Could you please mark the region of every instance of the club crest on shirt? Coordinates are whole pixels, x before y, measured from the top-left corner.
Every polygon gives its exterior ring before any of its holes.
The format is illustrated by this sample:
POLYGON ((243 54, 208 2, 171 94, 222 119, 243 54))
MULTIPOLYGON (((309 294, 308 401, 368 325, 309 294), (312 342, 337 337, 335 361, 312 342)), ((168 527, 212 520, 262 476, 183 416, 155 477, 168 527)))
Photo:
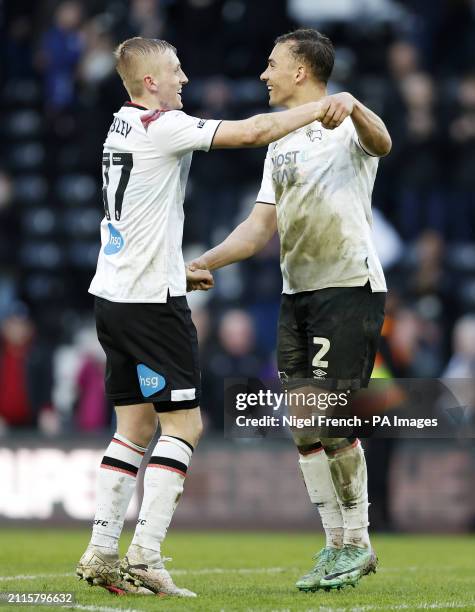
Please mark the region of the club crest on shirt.
POLYGON ((317 140, 322 140, 322 130, 320 129, 313 129, 310 127, 308 127, 305 133, 308 138, 309 138, 311 142, 315 142, 317 140))

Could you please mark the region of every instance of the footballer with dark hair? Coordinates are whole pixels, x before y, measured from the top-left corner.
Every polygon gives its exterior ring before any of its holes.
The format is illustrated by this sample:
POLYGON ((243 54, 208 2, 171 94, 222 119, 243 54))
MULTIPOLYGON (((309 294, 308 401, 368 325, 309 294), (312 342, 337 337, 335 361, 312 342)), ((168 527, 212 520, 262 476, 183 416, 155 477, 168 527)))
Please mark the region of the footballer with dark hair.
MULTIPOLYGON (((270 105, 291 109, 312 101, 319 101, 323 108, 319 119, 269 145, 265 161, 261 188, 252 212, 223 242, 191 263, 189 269, 215 269, 249 257, 261 250, 278 229, 281 246, 280 260, 283 279, 283 291, 278 328, 278 366, 280 378, 287 387, 315 393, 315 387, 327 390, 355 390, 368 385, 384 318, 386 286, 384 275, 371 236, 371 196, 379 159, 391 151, 391 138, 382 120, 349 93, 327 94, 327 83, 334 65, 334 47, 326 36, 312 29, 300 29, 277 38, 261 78, 268 88, 270 105)), ((316 431, 295 430, 292 434, 299 453, 299 463, 311 501, 319 511, 326 536, 326 545, 316 556, 316 565, 295 584, 301 590, 334 589, 357 583, 361 577, 375 570, 377 561, 368 536, 367 472, 364 453, 358 438, 325 438, 316 431)))

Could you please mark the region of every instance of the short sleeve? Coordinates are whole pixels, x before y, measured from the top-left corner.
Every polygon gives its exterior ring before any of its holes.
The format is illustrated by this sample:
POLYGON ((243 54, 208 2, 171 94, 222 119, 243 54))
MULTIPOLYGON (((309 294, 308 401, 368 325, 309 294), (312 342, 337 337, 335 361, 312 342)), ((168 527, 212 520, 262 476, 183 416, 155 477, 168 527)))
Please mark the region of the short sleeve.
POLYGON ((358 134, 350 117, 347 117, 343 123, 346 128, 346 134, 345 136, 350 150, 354 151, 364 156, 369 157, 378 157, 366 151, 360 141, 358 134))
POLYGON ((208 120, 198 118, 188 115, 181 111, 166 111, 160 113, 156 112, 151 121, 145 123, 147 132, 154 145, 161 153, 180 156, 196 150, 209 151, 216 131, 221 121, 208 119, 208 120))
POLYGON ((270 204, 276 204, 275 193, 272 178, 272 166, 271 149, 272 145, 270 145, 267 152, 264 164, 263 174, 261 186, 256 199, 256 202, 260 202, 270 204))

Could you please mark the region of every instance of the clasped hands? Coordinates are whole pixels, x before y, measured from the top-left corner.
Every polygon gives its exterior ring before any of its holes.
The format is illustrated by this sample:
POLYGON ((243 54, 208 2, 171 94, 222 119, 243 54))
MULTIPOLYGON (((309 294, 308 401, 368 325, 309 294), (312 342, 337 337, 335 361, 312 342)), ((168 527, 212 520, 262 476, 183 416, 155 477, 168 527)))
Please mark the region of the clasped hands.
POLYGON ((214 282, 212 274, 206 267, 204 263, 198 259, 196 259, 185 265, 187 288, 187 292, 198 290, 202 290, 206 291, 210 289, 214 286, 214 282))

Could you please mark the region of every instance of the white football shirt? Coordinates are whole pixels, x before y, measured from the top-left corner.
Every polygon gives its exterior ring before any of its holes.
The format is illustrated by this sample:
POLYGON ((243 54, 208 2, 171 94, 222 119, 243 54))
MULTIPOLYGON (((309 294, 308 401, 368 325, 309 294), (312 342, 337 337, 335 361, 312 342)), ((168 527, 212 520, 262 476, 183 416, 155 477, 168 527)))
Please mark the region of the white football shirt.
POLYGON ((379 159, 370 155, 362 148, 352 121, 348 116, 338 128, 328 131, 317 121, 293 132, 269 146, 265 162, 262 182, 257 201, 276 205, 277 219, 281 245, 281 267, 283 278, 283 292, 287 294, 333 287, 363 286, 369 281, 373 292, 383 292, 387 290, 382 268, 372 240, 371 196, 379 159))
POLYGON ((166 303, 168 291, 171 297, 186 295, 186 279, 182 248, 182 239, 184 218, 183 203, 193 150, 209 150, 220 121, 199 119, 188 115, 181 111, 152 111, 129 102, 116 113, 104 144, 102 164, 103 174, 103 195, 105 215, 101 223, 101 245, 96 272, 89 289, 92 294, 116 302, 147 302, 166 303))

